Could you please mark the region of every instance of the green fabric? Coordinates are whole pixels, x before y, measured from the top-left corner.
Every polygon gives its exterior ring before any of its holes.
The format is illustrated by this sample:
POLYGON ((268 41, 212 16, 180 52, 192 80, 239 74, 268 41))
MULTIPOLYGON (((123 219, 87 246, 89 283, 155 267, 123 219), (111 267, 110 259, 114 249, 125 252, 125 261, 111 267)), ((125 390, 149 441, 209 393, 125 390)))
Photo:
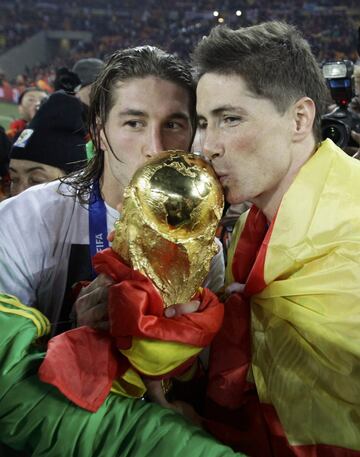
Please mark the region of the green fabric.
POLYGON ((93 142, 91 140, 86 143, 86 150, 87 160, 89 161, 94 157, 95 153, 93 142))
POLYGON ((96 414, 88 412, 74 405, 52 386, 40 382, 37 377, 37 371, 44 355, 36 341, 39 333, 34 324, 29 318, 8 313, 15 308, 8 301, 8 297, 0 294, 0 442, 18 450, 27 450, 34 457, 53 457, 57 456, 72 457, 106 457, 119 456, 144 457, 149 456, 164 457, 229 456, 238 455, 200 429, 190 424, 181 416, 174 412, 140 400, 124 398, 111 393, 96 414))

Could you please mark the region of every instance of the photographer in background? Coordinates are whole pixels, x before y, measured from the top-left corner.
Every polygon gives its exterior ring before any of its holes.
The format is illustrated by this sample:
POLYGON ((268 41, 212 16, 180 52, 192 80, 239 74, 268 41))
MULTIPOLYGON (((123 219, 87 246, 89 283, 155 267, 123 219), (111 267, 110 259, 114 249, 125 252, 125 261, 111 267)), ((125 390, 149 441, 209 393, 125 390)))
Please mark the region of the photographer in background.
POLYGON ((358 27, 357 47, 358 61, 354 64, 348 60, 329 62, 325 62, 322 69, 332 100, 336 102, 329 107, 329 112, 322 117, 322 139, 330 138, 349 155, 356 158, 360 158, 360 57, 360 27, 358 27))
POLYGON ((322 139, 330 138, 336 145, 344 150, 347 154, 352 156, 357 152, 358 144, 352 134, 360 133, 360 115, 359 102, 356 93, 354 64, 350 60, 326 61, 322 67, 322 72, 327 84, 331 98, 336 103, 329 107, 328 113, 322 116, 321 123, 322 139))

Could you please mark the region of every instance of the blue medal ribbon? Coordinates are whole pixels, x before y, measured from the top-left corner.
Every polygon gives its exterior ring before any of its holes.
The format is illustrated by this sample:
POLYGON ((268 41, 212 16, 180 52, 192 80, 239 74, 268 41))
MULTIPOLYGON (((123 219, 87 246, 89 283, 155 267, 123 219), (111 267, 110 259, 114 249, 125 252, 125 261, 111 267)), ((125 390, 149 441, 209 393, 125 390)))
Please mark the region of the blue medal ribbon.
MULTIPOLYGON (((96 253, 110 246, 107 239, 108 231, 107 225, 106 208, 104 201, 101 196, 99 185, 99 182, 94 182, 89 204, 89 239, 91 259, 95 256, 96 253)), ((93 268, 92 267, 94 279, 97 275, 93 268)))

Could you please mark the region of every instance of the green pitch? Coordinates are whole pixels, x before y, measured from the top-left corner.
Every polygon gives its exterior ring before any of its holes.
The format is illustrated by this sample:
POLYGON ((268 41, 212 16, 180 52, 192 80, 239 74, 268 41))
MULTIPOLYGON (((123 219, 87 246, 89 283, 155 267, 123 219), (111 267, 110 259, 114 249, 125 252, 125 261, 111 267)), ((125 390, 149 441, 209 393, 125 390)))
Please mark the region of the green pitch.
POLYGON ((0 102, 0 125, 7 129, 10 122, 14 119, 18 118, 19 116, 18 108, 16 104, 7 103, 3 102, 0 102))

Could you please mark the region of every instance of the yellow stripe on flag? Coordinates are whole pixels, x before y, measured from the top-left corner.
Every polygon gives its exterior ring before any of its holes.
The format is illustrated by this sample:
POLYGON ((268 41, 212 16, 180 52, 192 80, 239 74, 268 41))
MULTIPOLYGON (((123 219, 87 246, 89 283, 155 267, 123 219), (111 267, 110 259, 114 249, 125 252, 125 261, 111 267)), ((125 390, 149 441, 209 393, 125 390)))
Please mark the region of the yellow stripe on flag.
POLYGON ((131 364, 140 372, 150 376, 159 376, 171 372, 187 360, 200 352, 202 348, 197 347, 180 343, 136 338, 133 338, 131 349, 121 350, 122 354, 127 357, 131 364))

